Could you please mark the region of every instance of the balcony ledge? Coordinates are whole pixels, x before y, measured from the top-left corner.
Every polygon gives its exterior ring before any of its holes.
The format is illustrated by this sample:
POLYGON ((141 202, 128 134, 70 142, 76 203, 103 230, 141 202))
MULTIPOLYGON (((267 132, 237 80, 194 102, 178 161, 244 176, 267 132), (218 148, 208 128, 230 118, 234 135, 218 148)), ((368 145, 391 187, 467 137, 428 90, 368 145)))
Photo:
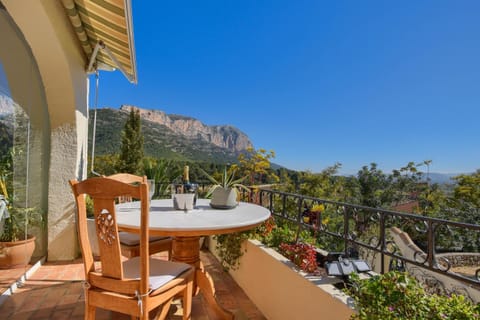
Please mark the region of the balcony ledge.
MULTIPOLYGON (((340 279, 333 277, 315 276, 301 271, 288 259, 274 250, 267 247, 257 240, 249 240, 244 243, 245 254, 241 257, 239 268, 235 270, 230 270, 230 274, 237 283, 245 292, 252 301, 268 319, 349 319, 354 312, 353 307, 353 299, 334 286, 340 279)), ((214 249, 216 242, 210 238, 209 247, 213 254, 219 259, 214 249)))

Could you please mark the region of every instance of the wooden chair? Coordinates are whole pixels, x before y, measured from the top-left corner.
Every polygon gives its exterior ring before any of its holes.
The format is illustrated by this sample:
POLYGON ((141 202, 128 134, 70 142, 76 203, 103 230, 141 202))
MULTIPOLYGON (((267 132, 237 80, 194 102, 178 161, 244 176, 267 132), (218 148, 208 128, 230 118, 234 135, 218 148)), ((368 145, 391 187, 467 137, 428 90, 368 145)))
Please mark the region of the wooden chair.
MULTIPOLYGON (((123 232, 119 232, 120 243, 121 245, 122 255, 129 258, 139 256, 140 252, 140 239, 138 234, 123 232)), ((168 251, 168 260, 170 260, 172 256, 172 237, 153 236, 149 238, 149 250, 150 254, 153 254, 165 251, 168 251)), ((139 176, 127 173, 120 173, 108 176, 108 178, 117 180, 129 184, 140 183, 146 181, 146 176, 139 176)), ((132 198, 127 196, 117 198, 120 203, 132 201, 132 198)))
POLYGON ((150 257, 148 244, 149 234, 149 209, 148 186, 144 181, 135 185, 103 177, 96 177, 79 182, 71 179, 70 183, 77 205, 77 220, 78 234, 83 257, 85 276, 85 319, 95 319, 95 311, 97 307, 122 313, 142 319, 148 319, 149 312, 159 307, 157 316, 164 320, 174 297, 181 296, 183 300, 183 319, 190 319, 193 288, 193 268, 188 264, 162 260, 150 257), (125 260, 122 256, 116 221, 115 201, 120 196, 128 196, 140 200, 141 204, 140 251, 140 256, 125 260), (87 226, 85 195, 89 195, 94 204, 94 216, 98 228, 97 234, 100 250, 100 262, 95 264, 89 242, 87 226))

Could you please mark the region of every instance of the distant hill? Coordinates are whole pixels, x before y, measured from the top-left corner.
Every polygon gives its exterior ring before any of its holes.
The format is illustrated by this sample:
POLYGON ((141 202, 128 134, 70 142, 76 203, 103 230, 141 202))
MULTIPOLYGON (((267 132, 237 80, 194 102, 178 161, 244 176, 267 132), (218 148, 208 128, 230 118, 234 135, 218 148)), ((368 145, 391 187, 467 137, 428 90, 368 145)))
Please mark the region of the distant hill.
MULTIPOLYGON (((170 159, 198 161, 206 161, 220 163, 235 161, 240 153, 252 145, 248 136, 233 126, 208 126, 194 118, 178 115, 169 115, 161 111, 143 109, 133 106, 124 105, 119 109, 107 108, 97 109, 96 143, 95 150, 96 155, 119 153, 121 144, 121 133, 129 113, 132 108, 139 110, 142 124, 142 131, 144 135, 144 148, 146 156, 159 157, 170 159)), ((94 112, 90 111, 90 128, 92 128, 94 112)), ((89 144, 91 147, 91 135, 89 144)))
MULTIPOLYGON (((432 183, 445 184, 454 184, 455 182, 452 178, 456 176, 461 175, 461 173, 451 174, 453 173, 444 173, 446 174, 440 173, 429 173, 429 178, 432 183)), ((424 174, 422 178, 424 179, 422 180, 426 180, 426 174, 424 174)), ((464 174, 468 174, 470 173, 466 173, 464 174)))
MULTIPOLYGON (((436 183, 441 185, 444 184, 448 184, 453 185, 457 183, 453 180, 453 177, 463 174, 464 174, 468 175, 472 173, 429 173, 429 177, 430 183, 436 183)), ((422 173, 424 174, 421 177, 420 182, 425 182, 427 179, 426 173, 422 173)), ((356 174, 350 175, 352 174, 344 175, 346 176, 356 176, 356 174)))

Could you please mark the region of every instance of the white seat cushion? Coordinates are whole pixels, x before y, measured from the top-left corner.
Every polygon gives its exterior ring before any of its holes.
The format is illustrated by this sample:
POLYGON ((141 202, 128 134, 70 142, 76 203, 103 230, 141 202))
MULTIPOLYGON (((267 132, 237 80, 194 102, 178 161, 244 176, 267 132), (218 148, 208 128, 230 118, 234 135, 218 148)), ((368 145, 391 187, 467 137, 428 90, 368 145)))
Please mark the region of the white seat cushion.
MULTIPOLYGON (((125 232, 119 232, 119 237, 120 243, 129 246, 136 246, 140 244, 140 235, 135 233, 125 232)), ((167 239, 170 237, 156 236, 151 236, 150 238, 149 236, 149 241, 155 241, 163 239, 167 239)))
MULTIPOLYGON (((150 258, 150 274, 149 285, 151 290, 155 290, 161 287, 166 284, 191 267, 190 265, 184 263, 168 261, 158 259, 150 258)), ((127 260, 123 262, 124 274, 125 277, 133 279, 140 279, 140 265, 141 261, 140 257, 134 257, 134 258, 127 260)))

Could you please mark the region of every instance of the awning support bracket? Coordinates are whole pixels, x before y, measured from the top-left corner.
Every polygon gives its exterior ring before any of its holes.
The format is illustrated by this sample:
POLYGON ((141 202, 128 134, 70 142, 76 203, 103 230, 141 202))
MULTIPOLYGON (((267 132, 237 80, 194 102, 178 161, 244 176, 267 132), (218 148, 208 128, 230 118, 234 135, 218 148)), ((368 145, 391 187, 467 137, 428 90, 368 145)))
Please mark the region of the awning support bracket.
MULTIPOLYGON (((91 74, 95 72, 99 69, 99 67, 96 61, 96 58, 100 49, 104 51, 115 64, 116 66, 128 80, 132 83, 136 83, 135 79, 127 73, 124 69, 122 65, 102 40, 99 40, 95 46, 88 65, 87 69, 87 73, 91 74)), ((112 68, 114 69, 109 71, 112 71, 116 68, 112 68)))

